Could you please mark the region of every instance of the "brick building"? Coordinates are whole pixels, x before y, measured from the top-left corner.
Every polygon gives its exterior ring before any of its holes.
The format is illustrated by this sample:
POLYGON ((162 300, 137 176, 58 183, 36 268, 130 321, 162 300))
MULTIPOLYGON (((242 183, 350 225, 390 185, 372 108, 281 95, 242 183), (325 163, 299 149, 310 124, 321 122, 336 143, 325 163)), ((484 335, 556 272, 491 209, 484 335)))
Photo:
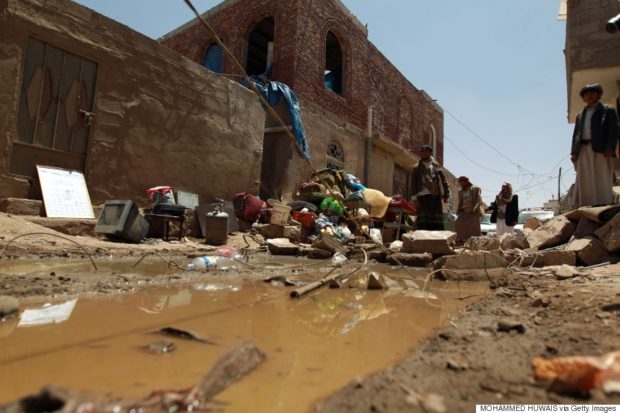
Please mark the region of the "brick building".
MULTIPOLYGON (((338 0, 226 0, 203 15, 250 75, 261 74, 271 66, 270 79, 287 84, 296 93, 302 108, 302 118, 308 137, 314 164, 317 168, 335 164, 363 177, 367 174, 367 184, 388 193, 407 193, 408 171, 421 144, 434 143, 437 160, 443 162, 443 110, 423 91, 416 88, 394 67, 368 39, 368 29, 338 0), (366 136, 371 136, 372 146, 367 146, 366 136), (371 153, 366 153, 366 147, 372 148, 371 153)), ((277 142, 287 141, 268 119, 264 143, 262 182, 272 189, 266 194, 287 197, 309 171, 286 147, 276 150, 277 142), (269 153, 289 155, 288 163, 273 172, 275 158, 269 158, 269 153), (276 180, 278 176, 285 176, 281 182, 266 182, 276 180)), ((239 75, 232 62, 222 51, 211 34, 195 19, 164 36, 160 42, 214 71, 232 76, 239 75)))

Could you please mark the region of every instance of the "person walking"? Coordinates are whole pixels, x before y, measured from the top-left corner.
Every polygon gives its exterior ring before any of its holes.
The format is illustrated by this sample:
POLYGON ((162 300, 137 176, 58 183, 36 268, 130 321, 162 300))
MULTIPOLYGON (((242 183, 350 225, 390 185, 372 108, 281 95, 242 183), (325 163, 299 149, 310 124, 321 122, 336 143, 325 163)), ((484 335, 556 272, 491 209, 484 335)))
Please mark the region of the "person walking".
POLYGON ((513 194, 512 185, 509 183, 504 183, 499 194, 496 197, 494 202, 492 202, 490 207, 487 211, 492 211, 491 222, 496 222, 496 233, 498 237, 505 233, 514 234, 514 227, 517 223, 519 214, 518 199, 517 195, 513 194))
POLYGON ((424 230, 444 230, 442 201, 447 204, 450 196, 450 190, 442 167, 432 156, 433 147, 429 145, 422 145, 420 152, 420 161, 413 166, 411 173, 411 186, 412 202, 417 209, 416 228, 424 230))
POLYGON ((603 89, 600 84, 588 84, 581 89, 580 95, 586 106, 576 119, 571 148, 571 158, 577 172, 574 190, 574 207, 610 204, 614 201, 613 188, 613 176, 612 157, 615 151, 620 131, 618 113, 614 107, 600 102, 603 93, 603 89))
POLYGON ((455 222, 455 229, 459 241, 464 242, 471 237, 481 235, 480 218, 483 214, 481 195, 480 188, 473 186, 468 177, 462 176, 458 178, 459 186, 457 212, 457 218, 455 222))

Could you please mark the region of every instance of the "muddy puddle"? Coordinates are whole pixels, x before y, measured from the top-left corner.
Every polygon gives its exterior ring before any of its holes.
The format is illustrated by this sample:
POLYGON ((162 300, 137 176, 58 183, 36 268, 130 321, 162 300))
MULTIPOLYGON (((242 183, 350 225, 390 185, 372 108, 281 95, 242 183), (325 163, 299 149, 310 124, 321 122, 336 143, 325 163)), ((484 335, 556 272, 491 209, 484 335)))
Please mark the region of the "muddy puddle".
MULTIPOLYGON (((394 280, 389 290, 337 289, 324 288, 297 299, 289 298, 290 289, 278 282, 266 283, 261 280, 268 275, 294 276, 298 279, 317 279, 325 273, 325 268, 309 265, 301 268, 260 271, 241 277, 231 272, 208 275, 203 281, 166 288, 143 287, 137 293, 29 304, 21 310, 20 317, 0 324, 0 405, 32 393, 47 385, 67 387, 130 398, 140 398, 157 389, 184 388, 194 385, 218 357, 240 342, 251 339, 267 355, 267 359, 252 373, 217 396, 217 400, 227 412, 302 412, 349 381, 385 367, 406 357, 421 340, 450 320, 467 303, 486 292, 486 285, 433 282, 428 287, 430 295, 424 296, 411 280, 411 275, 394 267, 375 265, 371 268, 394 280), (173 327, 192 332, 206 341, 196 341, 161 335, 156 332, 165 327, 173 327), (172 342, 173 351, 160 353, 161 345, 148 346, 165 340, 172 342)), ((28 263, 28 271, 52 271, 70 276, 92 270, 88 261, 53 267, 40 263, 28 263)), ((156 261, 139 266, 141 272, 171 271, 156 261)), ((118 263, 98 263, 102 271, 119 272, 118 263)), ((13 273, 27 270, 23 263, 8 269, 13 273)), ((425 273, 419 271, 417 285, 422 286, 425 273)))

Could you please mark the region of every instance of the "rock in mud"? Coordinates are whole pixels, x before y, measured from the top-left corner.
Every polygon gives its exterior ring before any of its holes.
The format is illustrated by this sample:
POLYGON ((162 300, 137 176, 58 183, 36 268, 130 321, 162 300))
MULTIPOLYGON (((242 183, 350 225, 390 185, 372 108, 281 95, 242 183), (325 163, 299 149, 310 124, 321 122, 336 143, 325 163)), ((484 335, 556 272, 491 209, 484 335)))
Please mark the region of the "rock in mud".
POLYGON ((497 331, 502 332, 506 332, 515 331, 520 334, 524 334, 526 330, 525 325, 519 322, 511 320, 499 320, 497 326, 497 331))
POLYGON ((19 311, 19 300, 13 297, 9 296, 0 296, 0 321, 6 318, 10 318, 18 315, 19 311))
POLYGON ((266 355, 252 342, 244 342, 219 358, 218 360, 190 393, 186 399, 189 405, 195 405, 189 402, 198 402, 198 404, 202 404, 213 399, 213 397, 252 371, 265 359, 266 355))

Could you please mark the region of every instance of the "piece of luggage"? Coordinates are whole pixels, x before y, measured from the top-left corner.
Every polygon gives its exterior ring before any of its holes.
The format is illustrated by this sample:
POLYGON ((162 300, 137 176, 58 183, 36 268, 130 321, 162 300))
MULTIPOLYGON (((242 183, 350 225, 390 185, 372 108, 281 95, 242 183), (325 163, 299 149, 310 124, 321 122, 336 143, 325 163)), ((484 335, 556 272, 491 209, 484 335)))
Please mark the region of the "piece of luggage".
POLYGON ((253 222, 257 221, 260 215, 262 210, 266 208, 266 203, 254 195, 249 193, 238 193, 233 198, 233 205, 236 217, 244 221, 253 222))

